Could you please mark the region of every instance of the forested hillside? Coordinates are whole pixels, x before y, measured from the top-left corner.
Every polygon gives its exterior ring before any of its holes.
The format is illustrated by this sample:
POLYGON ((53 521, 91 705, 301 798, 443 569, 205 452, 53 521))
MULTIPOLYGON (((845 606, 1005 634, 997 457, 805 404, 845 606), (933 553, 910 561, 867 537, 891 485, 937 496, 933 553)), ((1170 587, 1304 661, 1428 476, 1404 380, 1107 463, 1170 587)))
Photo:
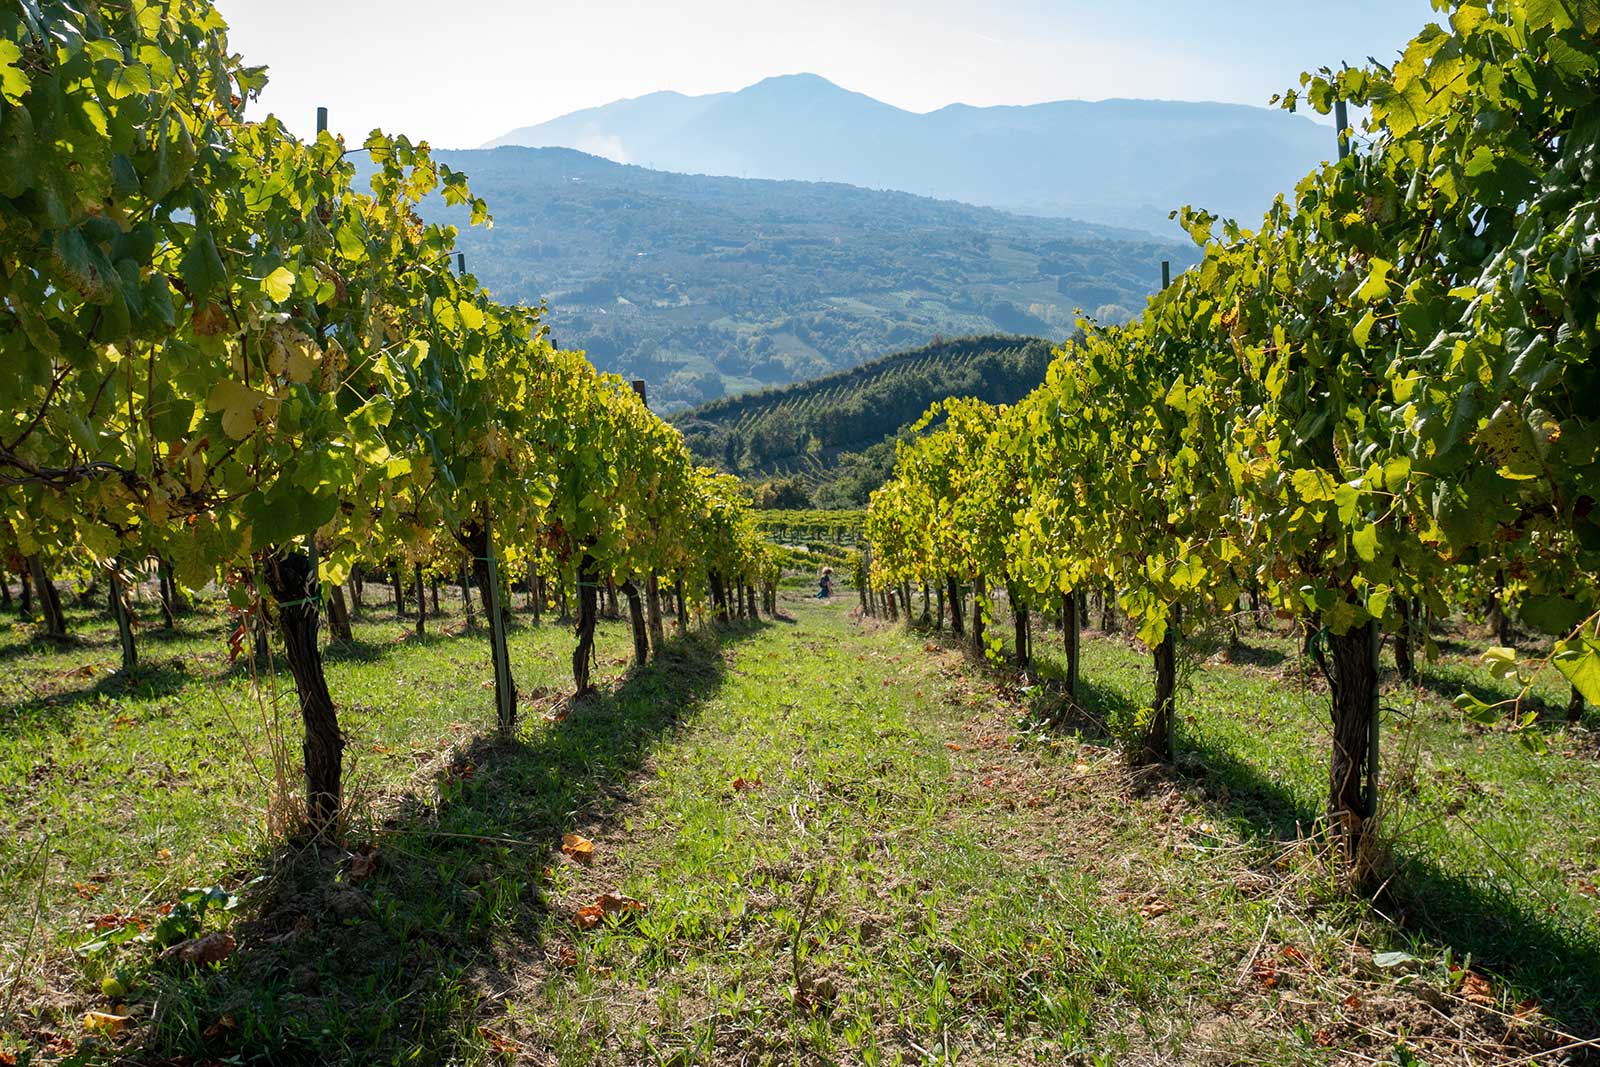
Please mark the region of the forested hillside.
MULTIPOLYGON (((734 393, 803 380, 944 336, 1006 332, 1064 339, 1080 310, 1121 322, 1159 285, 1162 258, 1181 269, 1194 261, 1192 248, 1161 243, 1143 234, 1057 219, 1028 218, 966 205, 832 184, 746 180, 660 173, 562 149, 504 148, 492 151, 440 152, 441 159, 465 172, 494 208, 494 228, 466 230, 460 238, 472 271, 502 301, 549 302, 551 330, 564 346, 582 349, 600 368, 647 380, 654 407, 669 412, 734 393)), ((433 217, 455 217, 440 205, 433 217)))
POLYGON ((715 401, 676 418, 694 453, 704 461, 754 480, 793 475, 804 485, 813 502, 823 506, 861 505, 870 491, 885 480, 893 463, 893 440, 937 401, 950 396, 971 396, 996 404, 1018 400, 1041 382, 1052 353, 1050 341, 1007 335, 984 335, 935 342, 804 383, 715 401))

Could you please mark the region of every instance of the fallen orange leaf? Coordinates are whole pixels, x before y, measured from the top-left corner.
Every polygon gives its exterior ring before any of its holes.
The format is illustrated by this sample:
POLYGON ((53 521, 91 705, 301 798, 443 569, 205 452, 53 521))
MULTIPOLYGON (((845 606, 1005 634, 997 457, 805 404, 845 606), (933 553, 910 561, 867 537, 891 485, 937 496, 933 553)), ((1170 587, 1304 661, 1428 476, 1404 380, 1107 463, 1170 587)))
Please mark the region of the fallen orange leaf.
POLYGON ((596 902, 601 908, 608 912, 629 911, 640 911, 645 910, 645 905, 636 899, 623 896, 614 892, 608 892, 601 895, 596 902))
POLYGON ((580 835, 572 833, 563 834, 562 852, 582 862, 587 862, 592 858, 595 847, 592 841, 580 835))

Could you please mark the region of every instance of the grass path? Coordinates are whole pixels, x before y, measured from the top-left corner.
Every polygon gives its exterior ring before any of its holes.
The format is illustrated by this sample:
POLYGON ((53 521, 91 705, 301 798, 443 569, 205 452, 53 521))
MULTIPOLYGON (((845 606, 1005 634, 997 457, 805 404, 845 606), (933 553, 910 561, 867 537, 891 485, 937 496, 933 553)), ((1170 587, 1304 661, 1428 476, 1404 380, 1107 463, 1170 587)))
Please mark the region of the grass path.
MULTIPOLYGON (((1600 983, 1582 976, 1587 940, 1557 941, 1562 966, 1506 977, 1463 959, 1436 933, 1403 934, 1380 910, 1348 900, 1307 847, 1283 840, 1314 790, 1314 729, 1281 673, 1217 666, 1195 677, 1180 774, 1132 776, 1100 734, 1028 728, 1032 692, 933 640, 850 618, 845 598, 827 604, 785 597, 790 619, 689 636, 647 671, 625 674, 621 628, 607 627, 601 648, 612 689, 568 711, 557 702, 567 635, 554 626, 516 630, 513 659, 528 700, 516 739, 485 737, 487 654, 480 641, 395 642, 383 623, 329 670, 365 767, 371 821, 353 827, 350 849, 270 850, 253 830, 261 800, 227 746, 195 740, 195 728, 244 695, 238 682, 195 683, 199 661, 141 695, 22 699, 8 691, 0 769, 15 877, 4 884, 6 948, 20 938, 28 894, 42 886, 56 963, 93 911, 146 908, 185 881, 220 880, 244 901, 229 923, 239 948, 219 966, 195 969, 125 953, 49 971, 39 987, 52 998, 31 1020, 33 1041, 89 1045, 71 1012, 113 1006, 95 992, 104 973, 126 977, 135 1025, 110 1046, 190 1063, 903 1064, 1512 1062, 1569 1043, 1551 1029, 1593 1025, 1570 1005, 1600 983), (27 863, 42 827, 56 843, 42 874, 27 863)), ((1553 887, 1592 871, 1600 822, 1566 793, 1597 784, 1592 761, 1561 754, 1533 780, 1495 738, 1478 738, 1519 809, 1573 803, 1570 825, 1547 827, 1553 887)), ((1091 640, 1085 654, 1093 708, 1110 718, 1141 700, 1142 660, 1119 641, 1091 640)), ((22 687, 68 676, 74 662, 11 648, 22 687)), ((1519 914, 1495 912, 1514 935, 1548 930, 1519 914)), ((1527 1063, 1580 1062, 1580 1053, 1554 1052, 1527 1063)), ((1417 716, 1447 746, 1451 727, 1417 716)), ((1436 862, 1425 835, 1409 846, 1436 862)))

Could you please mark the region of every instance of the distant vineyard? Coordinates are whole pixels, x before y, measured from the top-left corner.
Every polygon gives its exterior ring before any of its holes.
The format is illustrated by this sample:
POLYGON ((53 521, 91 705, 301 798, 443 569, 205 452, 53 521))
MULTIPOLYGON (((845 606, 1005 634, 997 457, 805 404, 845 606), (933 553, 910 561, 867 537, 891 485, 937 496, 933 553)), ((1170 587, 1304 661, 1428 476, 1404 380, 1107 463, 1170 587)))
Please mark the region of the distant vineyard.
POLYGON ((752 512, 757 528, 770 540, 784 544, 803 544, 813 541, 832 546, 854 546, 861 541, 865 530, 867 513, 863 510, 759 510, 752 512))
POLYGON ((922 415, 929 405, 948 396, 972 396, 996 403, 1014 402, 1042 381, 1052 351, 1048 341, 1006 336, 984 336, 944 341, 887 356, 853 369, 794 386, 720 400, 674 418, 693 451, 705 461, 748 478, 796 476, 810 488, 816 502, 864 504, 866 494, 886 477, 892 455, 886 442, 922 415), (835 489, 824 502, 820 490, 835 489))

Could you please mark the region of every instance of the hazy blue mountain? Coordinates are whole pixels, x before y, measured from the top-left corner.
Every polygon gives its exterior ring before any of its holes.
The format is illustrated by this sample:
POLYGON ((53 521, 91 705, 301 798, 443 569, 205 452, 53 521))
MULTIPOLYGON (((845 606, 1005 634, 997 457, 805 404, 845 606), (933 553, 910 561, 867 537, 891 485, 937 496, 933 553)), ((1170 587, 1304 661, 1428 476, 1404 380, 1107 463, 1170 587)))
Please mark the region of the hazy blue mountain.
POLYGON ((1305 117, 1243 105, 1140 100, 1064 101, 1023 106, 975 107, 957 104, 924 115, 902 110, 807 73, 767 79, 740 91, 693 97, 667 91, 592 108, 508 133, 487 145, 566 146, 624 162, 684 173, 843 182, 867 188, 894 189, 1030 214, 1071 217, 1173 233, 1167 213, 1185 202, 1250 221, 1258 218, 1273 198, 1334 152, 1334 133, 1305 117))
MULTIPOLYGON (((471 270, 502 300, 549 303, 553 332, 561 344, 584 349, 600 367, 648 380, 653 401, 666 412, 737 392, 799 381, 945 336, 1006 333, 1060 340, 1070 333, 1080 309, 1103 319, 1126 319, 1159 283, 1162 258, 1183 269, 1196 260, 1193 243, 1160 242, 1146 233, 1054 218, 1023 217, 988 208, 832 183, 758 180, 665 173, 616 163, 572 150, 509 148, 435 153, 443 162, 465 171, 494 214, 493 229, 464 229, 460 240, 471 270)), ((458 221, 458 213, 431 204, 428 210, 458 221)))

